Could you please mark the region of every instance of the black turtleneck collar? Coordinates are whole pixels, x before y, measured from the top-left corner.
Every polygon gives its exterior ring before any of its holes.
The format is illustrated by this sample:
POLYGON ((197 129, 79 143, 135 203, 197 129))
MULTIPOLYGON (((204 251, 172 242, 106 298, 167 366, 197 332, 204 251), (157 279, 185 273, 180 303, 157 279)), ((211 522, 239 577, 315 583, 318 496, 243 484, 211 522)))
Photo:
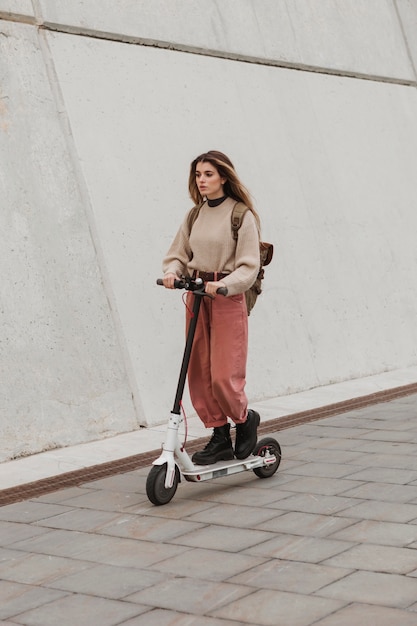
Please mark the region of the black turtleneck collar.
POLYGON ((207 199, 208 206, 211 207, 216 207, 220 205, 228 196, 226 195, 222 196, 222 197, 214 199, 207 199))

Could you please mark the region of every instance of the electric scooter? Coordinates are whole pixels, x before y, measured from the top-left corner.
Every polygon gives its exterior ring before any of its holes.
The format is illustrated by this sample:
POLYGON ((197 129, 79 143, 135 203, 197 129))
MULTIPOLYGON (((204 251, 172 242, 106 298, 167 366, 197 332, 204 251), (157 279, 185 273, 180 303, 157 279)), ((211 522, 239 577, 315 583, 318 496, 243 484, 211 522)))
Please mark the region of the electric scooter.
MULTIPOLYGON (((162 453, 154 462, 147 478, 146 487, 146 492, 149 499, 154 505, 163 505, 169 503, 175 494, 182 475, 187 482, 199 482, 245 471, 251 470, 260 478, 267 478, 273 475, 277 470, 281 460, 281 449, 279 444, 273 437, 266 437, 257 442, 254 451, 246 459, 238 460, 221 461, 210 465, 195 465, 185 449, 185 444, 179 441, 179 428, 183 420, 181 413, 181 404, 194 337, 201 303, 203 297, 213 297, 205 292, 203 280, 199 278, 186 278, 174 282, 175 288, 194 292, 194 300, 191 319, 187 336, 174 404, 168 423, 166 438, 162 446, 162 453)), ((221 287, 216 292, 221 295, 227 296, 227 287, 221 287)), ((157 279, 157 285, 163 285, 162 279, 157 279)))

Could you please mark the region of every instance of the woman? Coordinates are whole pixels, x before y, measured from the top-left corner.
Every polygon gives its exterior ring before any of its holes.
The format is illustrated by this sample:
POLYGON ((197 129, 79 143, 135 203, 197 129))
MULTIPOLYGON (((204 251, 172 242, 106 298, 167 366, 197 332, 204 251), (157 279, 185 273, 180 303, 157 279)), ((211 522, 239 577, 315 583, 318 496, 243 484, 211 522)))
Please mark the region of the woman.
MULTIPOLYGON (((194 464, 207 465, 221 460, 244 459, 252 452, 256 444, 260 415, 248 408, 245 391, 248 342, 248 319, 244 292, 254 283, 259 269, 259 217, 253 208, 248 192, 239 179, 232 163, 226 155, 217 151, 210 151, 195 158, 190 165, 189 193, 196 205, 201 207, 190 231, 190 210, 186 216, 163 262, 164 284, 165 288, 174 288, 174 281, 184 275, 200 276, 204 280, 206 292, 214 297, 202 299, 188 371, 188 380, 191 402, 206 428, 213 428, 212 437, 204 449, 195 453, 192 458, 194 464), (231 223, 233 208, 237 201, 248 207, 238 232, 237 242, 233 237, 231 223), (235 449, 231 441, 229 417, 236 425, 235 449), (228 296, 215 295, 218 287, 228 287, 228 296)), ((189 324, 194 295, 190 291, 187 296, 187 329, 189 324)))

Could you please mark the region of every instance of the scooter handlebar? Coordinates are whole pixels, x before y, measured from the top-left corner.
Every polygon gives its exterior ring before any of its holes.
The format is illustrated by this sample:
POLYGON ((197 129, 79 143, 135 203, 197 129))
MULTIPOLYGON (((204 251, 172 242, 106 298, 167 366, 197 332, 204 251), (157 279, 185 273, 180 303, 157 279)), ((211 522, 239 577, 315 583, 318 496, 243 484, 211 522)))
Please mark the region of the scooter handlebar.
MULTIPOLYGON (((186 288, 187 284, 185 280, 177 279, 174 282, 174 287, 178 289, 181 289, 186 288)), ((228 291, 227 287, 219 287, 216 291, 216 293, 220 295, 227 296, 228 292, 228 291)), ((163 279, 159 278, 156 280, 157 285, 163 286, 163 279)))

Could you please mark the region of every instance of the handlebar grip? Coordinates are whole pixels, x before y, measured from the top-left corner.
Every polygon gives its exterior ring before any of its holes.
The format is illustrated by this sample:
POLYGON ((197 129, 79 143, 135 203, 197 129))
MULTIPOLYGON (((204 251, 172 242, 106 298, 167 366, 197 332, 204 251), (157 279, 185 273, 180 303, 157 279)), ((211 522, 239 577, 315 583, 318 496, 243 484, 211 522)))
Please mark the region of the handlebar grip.
POLYGON ((226 287, 219 287, 216 291, 216 293, 225 296, 227 296, 228 292, 228 288, 226 287))
MULTIPOLYGON (((174 287, 180 289, 184 288, 185 286, 184 280, 176 279, 174 281, 174 287)), ((164 285, 163 280, 164 279, 158 278, 156 281, 157 285, 163 286, 164 285)))

